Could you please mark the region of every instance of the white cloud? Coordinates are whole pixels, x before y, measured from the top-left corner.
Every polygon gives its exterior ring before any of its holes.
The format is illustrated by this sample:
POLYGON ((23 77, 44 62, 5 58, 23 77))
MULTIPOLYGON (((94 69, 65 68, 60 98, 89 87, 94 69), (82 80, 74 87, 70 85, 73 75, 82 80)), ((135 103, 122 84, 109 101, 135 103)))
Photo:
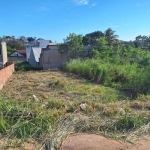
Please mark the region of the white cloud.
POLYGON ((93 7, 97 5, 95 4, 94 2, 92 5, 93 7))
POLYGON ((79 6, 80 5, 88 5, 89 4, 89 0, 72 0, 76 3, 75 4, 79 6))

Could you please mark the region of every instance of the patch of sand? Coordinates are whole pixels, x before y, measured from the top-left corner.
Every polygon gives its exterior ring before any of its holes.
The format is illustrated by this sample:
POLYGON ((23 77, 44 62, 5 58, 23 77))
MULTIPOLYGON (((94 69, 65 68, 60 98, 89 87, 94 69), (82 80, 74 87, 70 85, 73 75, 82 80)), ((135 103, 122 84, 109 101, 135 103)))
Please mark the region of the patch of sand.
POLYGON ((145 137, 138 140, 133 143, 135 143, 134 145, 128 144, 122 144, 117 141, 109 139, 106 138, 98 135, 90 134, 75 134, 77 135, 70 136, 64 141, 61 147, 61 150, 150 150, 150 137, 145 137))

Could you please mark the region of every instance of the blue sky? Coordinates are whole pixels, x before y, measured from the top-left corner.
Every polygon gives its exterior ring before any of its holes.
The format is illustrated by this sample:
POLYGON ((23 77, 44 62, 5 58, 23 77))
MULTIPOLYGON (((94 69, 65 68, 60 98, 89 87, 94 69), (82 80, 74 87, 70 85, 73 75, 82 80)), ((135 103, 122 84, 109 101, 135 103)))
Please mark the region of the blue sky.
POLYGON ((64 37, 65 38, 71 33, 81 34, 84 35, 91 32, 98 31, 98 30, 103 32, 110 27, 115 30, 120 40, 134 40, 136 36, 140 35, 150 35, 150 0, 3 0, 1 1, 0 16, 0 36, 7 35, 13 36, 13 35, 17 38, 20 36, 29 36, 51 40, 54 42, 62 42, 64 37))

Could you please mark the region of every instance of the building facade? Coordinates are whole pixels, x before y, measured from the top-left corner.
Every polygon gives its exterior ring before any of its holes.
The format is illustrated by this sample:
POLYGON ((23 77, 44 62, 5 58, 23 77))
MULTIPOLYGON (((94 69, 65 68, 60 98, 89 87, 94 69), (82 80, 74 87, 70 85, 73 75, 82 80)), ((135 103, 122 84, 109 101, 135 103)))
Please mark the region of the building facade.
POLYGON ((63 55, 59 53, 58 49, 57 44, 51 44, 46 48, 42 48, 39 61, 39 66, 40 64, 41 69, 46 70, 54 68, 61 68, 64 62, 68 61, 68 59, 66 55, 63 55))

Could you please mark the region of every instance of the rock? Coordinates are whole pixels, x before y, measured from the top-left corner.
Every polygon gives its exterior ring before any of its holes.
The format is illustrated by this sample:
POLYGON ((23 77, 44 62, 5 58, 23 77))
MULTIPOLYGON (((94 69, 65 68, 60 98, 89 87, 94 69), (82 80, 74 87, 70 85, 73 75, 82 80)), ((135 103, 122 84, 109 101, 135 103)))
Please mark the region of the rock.
POLYGON ((37 97, 34 95, 33 96, 35 100, 35 101, 39 101, 37 97))
POLYGON ((124 109, 125 108, 120 108, 120 115, 124 116, 126 113, 124 109))
POLYGON ((87 104, 85 103, 81 103, 80 106, 81 110, 85 110, 87 106, 87 104))
POLYGON ((46 108, 44 107, 48 108, 49 103, 48 102, 44 102, 41 106, 42 108, 46 108))

